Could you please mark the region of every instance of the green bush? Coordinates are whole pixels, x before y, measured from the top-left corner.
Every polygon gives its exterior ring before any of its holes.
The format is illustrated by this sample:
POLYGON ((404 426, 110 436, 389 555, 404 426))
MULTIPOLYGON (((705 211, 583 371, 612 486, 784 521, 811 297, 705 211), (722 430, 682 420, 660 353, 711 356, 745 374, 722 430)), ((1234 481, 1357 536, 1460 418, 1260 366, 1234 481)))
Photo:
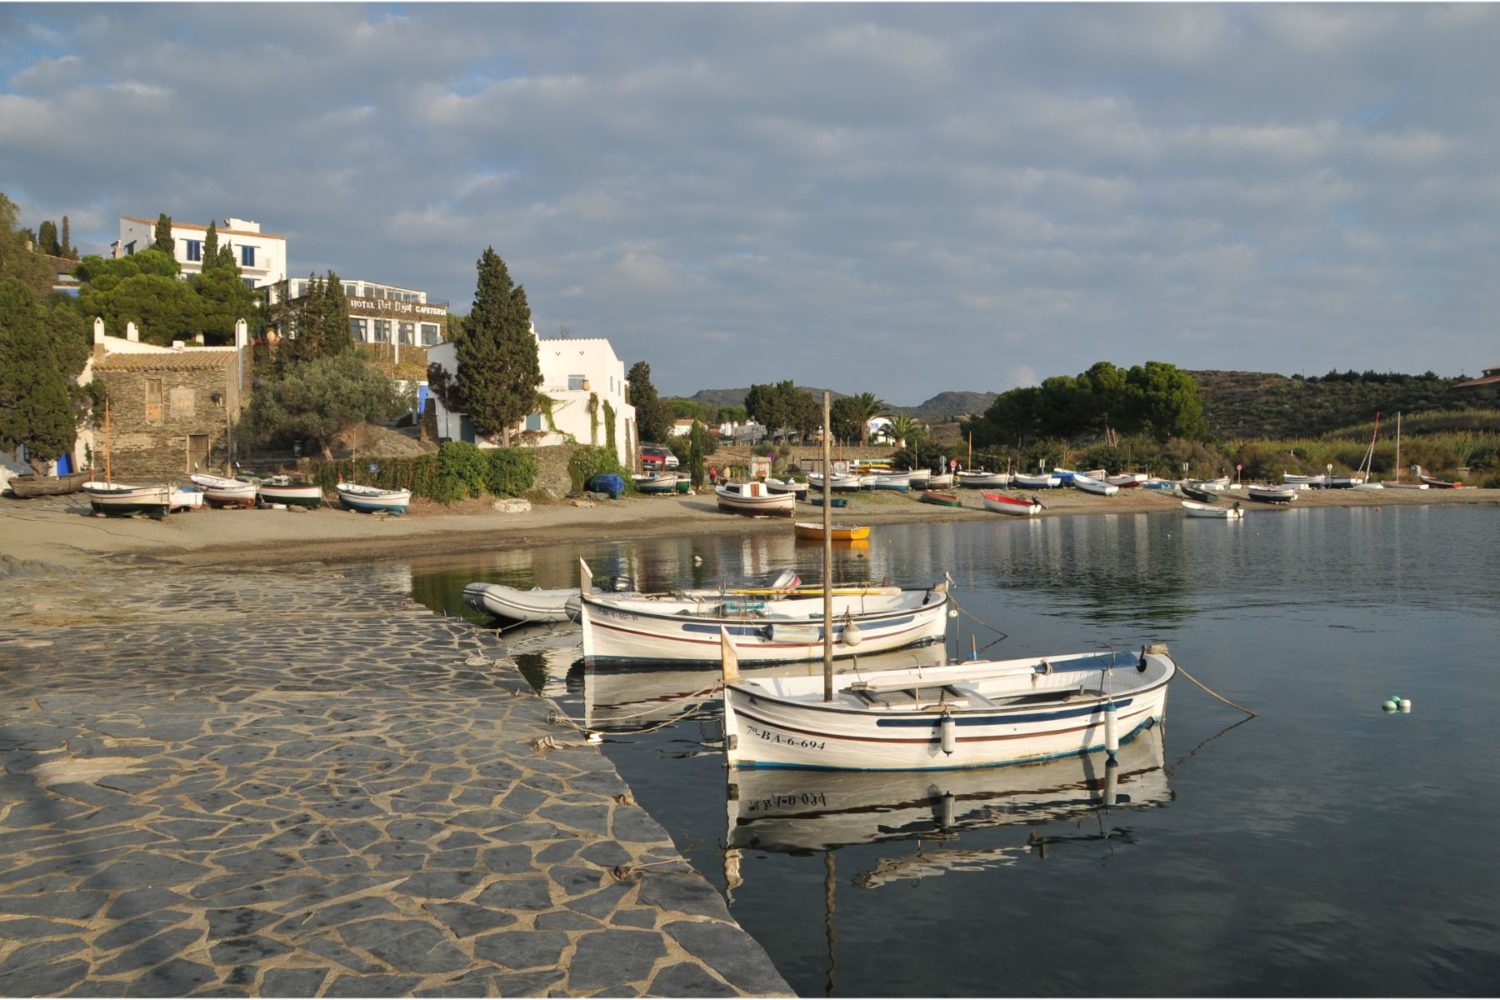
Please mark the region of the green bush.
POLYGON ((485 478, 485 485, 489 492, 498 496, 521 496, 531 489, 535 482, 537 471, 537 460, 534 452, 528 449, 516 448, 500 448, 490 451, 487 458, 488 465, 485 478))
POLYGON ((576 492, 582 492, 588 480, 595 475, 602 473, 614 473, 622 476, 628 485, 631 481, 628 472, 622 468, 613 450, 601 447, 579 447, 569 459, 568 468, 572 490, 576 492))
POLYGON ((440 445, 437 460, 437 486, 435 499, 442 503, 451 504, 467 497, 478 498, 484 491, 490 464, 481 450, 474 444, 462 441, 448 441, 440 445))
POLYGON ((348 459, 313 463, 309 479, 330 492, 340 480, 372 486, 382 489, 410 489, 414 497, 436 500, 437 458, 434 454, 412 458, 348 459))

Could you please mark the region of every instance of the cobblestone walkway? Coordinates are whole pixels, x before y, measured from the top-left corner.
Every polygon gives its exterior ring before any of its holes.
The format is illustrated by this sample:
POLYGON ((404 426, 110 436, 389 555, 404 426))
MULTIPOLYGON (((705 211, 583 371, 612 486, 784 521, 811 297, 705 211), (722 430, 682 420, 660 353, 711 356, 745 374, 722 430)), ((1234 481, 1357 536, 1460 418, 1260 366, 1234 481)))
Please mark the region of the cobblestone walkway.
POLYGON ((491 633, 425 611, 374 578, 323 572, 209 573, 143 567, 83 582, 13 567, 0 586, 13 606, 20 587, 47 594, 48 615, 10 615, 0 633, 0 995, 150 996, 788 995, 790 991, 761 948, 731 920, 719 894, 683 860, 662 828, 634 803, 611 763, 592 745, 535 751, 533 740, 571 736, 546 721, 555 706, 533 694, 491 633), (62 593, 75 602, 71 616, 55 613, 62 593))

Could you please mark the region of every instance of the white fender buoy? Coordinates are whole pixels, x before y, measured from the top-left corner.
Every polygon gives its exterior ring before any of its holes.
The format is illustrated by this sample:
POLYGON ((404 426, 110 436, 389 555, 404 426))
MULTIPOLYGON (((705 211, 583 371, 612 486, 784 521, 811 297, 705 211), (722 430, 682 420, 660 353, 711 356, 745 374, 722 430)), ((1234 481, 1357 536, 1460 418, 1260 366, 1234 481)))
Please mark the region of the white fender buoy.
POLYGON ((944 753, 950 755, 956 750, 956 721, 950 713, 945 713, 940 719, 941 746, 944 753))
POLYGON ((1103 801, 1104 806, 1111 807, 1117 804, 1118 794, 1117 786, 1118 782, 1119 763, 1117 759, 1111 757, 1106 763, 1105 783, 1103 801))
POLYGON ((858 646, 862 640, 862 635, 858 626, 851 621, 846 621, 842 634, 842 642, 848 646, 858 646))
POLYGON ((1118 751, 1119 746, 1117 712, 1116 705, 1112 701, 1105 706, 1105 748, 1110 757, 1114 758, 1118 751))
POLYGON ((950 792, 945 792, 941 798, 939 823, 943 829, 950 829, 954 824, 954 808, 955 796, 950 792))

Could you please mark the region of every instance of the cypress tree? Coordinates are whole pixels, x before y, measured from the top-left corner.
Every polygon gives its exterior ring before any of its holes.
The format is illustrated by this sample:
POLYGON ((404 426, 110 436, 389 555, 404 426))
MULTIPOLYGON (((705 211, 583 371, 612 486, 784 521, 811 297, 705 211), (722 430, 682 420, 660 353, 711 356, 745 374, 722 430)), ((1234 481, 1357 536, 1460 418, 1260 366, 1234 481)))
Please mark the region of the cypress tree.
POLYGON ((215 224, 211 219, 205 235, 202 251, 202 270, 208 270, 217 266, 219 259, 219 244, 215 224))
POLYGON ((347 299, 343 293, 341 278, 331 268, 322 284, 318 300, 318 356, 331 356, 354 350, 350 325, 347 299))
POLYGON ((513 284, 504 261, 488 246, 477 263, 477 287, 464 338, 457 344, 458 384, 469 405, 468 415, 477 433, 487 437, 500 436, 502 446, 509 446, 511 429, 535 408, 536 390, 541 383, 537 341, 530 332, 531 316, 523 287, 513 284))
POLYGON ((70 243, 70 225, 68 216, 64 215, 62 218, 61 229, 61 256, 72 259, 77 259, 77 253, 70 243))
POLYGON ((172 236, 172 219, 164 213, 160 213, 154 231, 154 239, 151 247, 160 251, 170 257, 175 258, 175 241, 172 236))
POLYGON ((43 254, 54 256, 60 256, 60 246, 58 242, 56 224, 50 220, 45 220, 40 223, 37 231, 36 246, 37 251, 43 254))

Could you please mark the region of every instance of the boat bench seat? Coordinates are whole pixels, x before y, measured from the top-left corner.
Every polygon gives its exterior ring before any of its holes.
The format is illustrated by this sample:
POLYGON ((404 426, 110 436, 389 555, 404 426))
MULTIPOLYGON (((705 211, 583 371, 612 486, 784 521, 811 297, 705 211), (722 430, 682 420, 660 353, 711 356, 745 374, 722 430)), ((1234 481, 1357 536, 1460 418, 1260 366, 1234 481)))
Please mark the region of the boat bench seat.
POLYGON ((873 707, 911 709, 937 707, 970 708, 970 698, 964 693, 949 685, 935 686, 872 689, 868 688, 851 688, 851 692, 863 703, 873 707))

